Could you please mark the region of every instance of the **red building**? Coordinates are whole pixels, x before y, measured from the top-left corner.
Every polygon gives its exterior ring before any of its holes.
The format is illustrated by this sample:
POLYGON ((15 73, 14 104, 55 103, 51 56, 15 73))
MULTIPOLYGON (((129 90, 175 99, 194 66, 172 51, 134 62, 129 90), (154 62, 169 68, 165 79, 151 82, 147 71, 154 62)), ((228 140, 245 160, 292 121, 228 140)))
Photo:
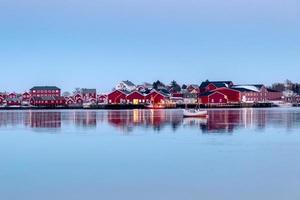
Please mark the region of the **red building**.
POLYGON ((211 91, 212 91, 218 88, 224 88, 222 87, 228 88, 232 86, 233 86, 233 82, 231 81, 204 81, 206 82, 202 82, 202 84, 200 86, 200 93, 205 93, 211 91))
POLYGON ((212 92, 207 92, 200 95, 199 99, 199 103, 204 104, 224 104, 228 103, 228 101, 227 96, 217 91, 210 91, 212 92))
POLYGON ((0 105, 4 104, 4 99, 1 95, 0 98, 0 105))
POLYGON ((114 91, 109 94, 108 95, 108 103, 111 104, 125 104, 126 102, 126 98, 129 93, 129 92, 122 90, 116 90, 114 91))
POLYGON ((136 104, 134 105, 140 104, 144 104, 145 102, 145 96, 139 92, 138 91, 134 91, 132 92, 129 94, 128 94, 126 98, 127 102, 127 103, 132 104, 136 104))
POLYGON ((7 98, 6 100, 7 106, 21 106, 21 99, 17 98, 7 98))
POLYGON ((61 95, 61 89, 57 88, 59 87, 53 86, 37 86, 35 87, 34 87, 30 89, 30 93, 31 97, 60 97, 61 95))
POLYGON ((24 92, 22 95, 22 101, 29 101, 31 96, 29 92, 24 92))
POLYGON ((99 95, 98 96, 98 103, 103 104, 108 102, 107 98, 108 100, 108 96, 103 94, 99 95))
POLYGON ((212 91, 216 91, 225 95, 227 98, 228 103, 240 103, 241 101, 241 95, 240 91, 239 91, 232 89, 224 87, 220 88, 218 88, 212 91))
POLYGON ((160 103, 164 103, 166 99, 166 95, 163 94, 155 90, 152 90, 150 93, 145 96, 145 99, 147 103, 157 104, 160 103))
POLYGON ((96 89, 88 89, 85 88, 81 89, 81 95, 83 100, 86 101, 96 101, 97 97, 97 94, 96 89))
POLYGON ((232 87, 232 89, 237 90, 241 92, 241 101, 244 102, 265 102, 277 100, 280 100, 282 96, 282 93, 280 92, 270 90, 263 85, 259 84, 253 84, 251 85, 236 85, 232 87))
POLYGON ((12 94, 11 92, 8 96, 8 98, 15 99, 13 98, 17 98, 17 94, 13 92, 12 94))
POLYGON ((200 93, 200 89, 199 85, 191 84, 193 85, 189 85, 187 88, 187 91, 190 93, 200 93))
POLYGON ((50 107, 65 106, 66 104, 66 99, 64 97, 52 96, 53 97, 49 96, 45 97, 32 97, 30 100, 30 104, 34 106, 43 107, 50 107))

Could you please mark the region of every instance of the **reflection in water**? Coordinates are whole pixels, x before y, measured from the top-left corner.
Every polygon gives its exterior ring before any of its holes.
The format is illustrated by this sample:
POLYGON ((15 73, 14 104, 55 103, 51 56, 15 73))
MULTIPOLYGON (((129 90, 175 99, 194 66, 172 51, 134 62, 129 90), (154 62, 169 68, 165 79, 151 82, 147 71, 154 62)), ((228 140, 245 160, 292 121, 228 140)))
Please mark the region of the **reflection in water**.
POLYGON ((20 126, 29 127, 33 129, 59 129, 63 126, 71 126, 87 128, 97 128, 97 125, 107 124, 118 129, 122 132, 130 132, 137 128, 152 129, 159 132, 165 127, 169 127, 175 131, 180 128, 196 128, 200 130, 204 133, 233 133, 237 129, 247 129, 251 128, 259 130, 263 130, 267 127, 275 127, 277 126, 284 127, 288 130, 299 127, 300 123, 300 109, 226 109, 222 110, 209 110, 209 118, 193 118, 183 119, 181 110, 125 110, 103 111, 86 111, 84 110, 70 111, 4 111, 0 112, 0 128, 12 126, 20 126))

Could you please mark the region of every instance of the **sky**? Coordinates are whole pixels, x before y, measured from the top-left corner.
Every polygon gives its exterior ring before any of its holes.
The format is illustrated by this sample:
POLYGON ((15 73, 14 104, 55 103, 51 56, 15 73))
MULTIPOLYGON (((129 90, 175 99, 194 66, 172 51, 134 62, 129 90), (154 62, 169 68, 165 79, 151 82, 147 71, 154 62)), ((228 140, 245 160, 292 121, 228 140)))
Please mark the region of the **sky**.
POLYGON ((182 1, 166 0, 31 0, 24 1, 14 0, 0 0, 0 91, 25 91, 35 85, 55 85, 65 90, 71 91, 77 87, 95 88, 104 92, 111 90, 120 80, 131 80, 136 83, 151 82, 159 79, 166 83, 176 80, 180 83, 190 83, 199 84, 205 80, 231 80, 238 84, 251 83, 263 83, 267 85, 272 83, 289 79, 300 82, 300 0, 186 0, 182 1))

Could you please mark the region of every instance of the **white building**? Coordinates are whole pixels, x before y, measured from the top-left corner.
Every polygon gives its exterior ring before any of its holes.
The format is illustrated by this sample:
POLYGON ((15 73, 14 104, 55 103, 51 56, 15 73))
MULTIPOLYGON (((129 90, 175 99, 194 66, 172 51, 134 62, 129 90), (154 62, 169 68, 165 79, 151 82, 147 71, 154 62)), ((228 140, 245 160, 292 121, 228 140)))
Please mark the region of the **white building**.
POLYGON ((125 90, 130 92, 136 90, 136 85, 130 81, 128 79, 127 81, 123 81, 117 84, 115 88, 117 90, 125 90))

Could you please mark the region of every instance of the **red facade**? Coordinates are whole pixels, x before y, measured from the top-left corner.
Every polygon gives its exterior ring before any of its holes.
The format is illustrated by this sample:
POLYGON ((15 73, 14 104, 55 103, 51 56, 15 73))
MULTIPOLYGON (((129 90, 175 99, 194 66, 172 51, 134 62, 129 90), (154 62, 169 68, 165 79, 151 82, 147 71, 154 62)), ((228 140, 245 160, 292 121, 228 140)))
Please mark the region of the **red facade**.
POLYGON ((25 101, 29 101, 31 96, 30 97, 30 93, 26 92, 25 91, 22 95, 22 100, 25 101))
POLYGON ((102 104, 107 102, 107 97, 108 99, 107 95, 99 95, 98 98, 98 103, 101 103, 102 104))
POLYGON ((61 90, 58 88, 54 86, 38 86, 36 87, 32 87, 34 88, 30 89, 30 93, 31 97, 52 97, 50 96, 60 97, 61 95, 61 90))
POLYGON ((223 94, 227 97, 228 103, 237 103, 241 102, 241 93, 239 91, 228 88, 226 88, 222 87, 224 88, 219 88, 213 91, 216 91, 223 94))
POLYGON ((65 106, 66 104, 66 99, 63 97, 32 97, 30 100, 30 104, 34 106, 48 107, 65 106))
POLYGON ((208 94, 203 96, 200 96, 199 101, 202 104, 221 104, 228 103, 227 97, 223 94, 218 92, 212 92, 208 94))
POLYGON ((127 103, 134 104, 141 104, 145 103, 145 96, 139 92, 137 91, 135 91, 127 95, 126 100, 127 98, 127 103))
POLYGON ((6 100, 7 106, 21 106, 21 100, 17 98, 7 98, 6 100))
POLYGON ((109 94, 108 95, 108 103, 111 104, 117 104, 126 103, 126 98, 127 94, 123 91, 120 90, 116 90, 114 91, 109 94))
POLYGON ((15 93, 10 93, 8 96, 8 98, 14 99, 12 98, 17 98, 17 94, 15 93))
POLYGON ((145 100, 149 103, 155 104, 162 103, 165 101, 165 96, 162 94, 156 91, 153 91, 149 93, 145 98, 145 100))

